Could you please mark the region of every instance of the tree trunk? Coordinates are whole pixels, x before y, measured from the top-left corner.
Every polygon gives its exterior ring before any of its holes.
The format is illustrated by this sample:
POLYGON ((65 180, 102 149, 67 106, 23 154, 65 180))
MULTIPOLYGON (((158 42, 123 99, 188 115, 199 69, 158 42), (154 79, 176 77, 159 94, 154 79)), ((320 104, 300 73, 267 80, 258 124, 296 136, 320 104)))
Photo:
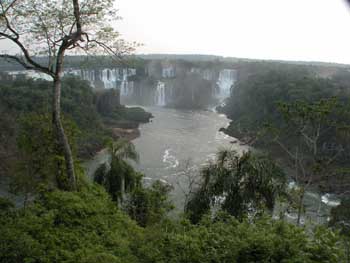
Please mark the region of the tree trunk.
MULTIPOLYGON (((68 181, 68 185, 63 185, 59 186, 65 190, 76 190, 76 180, 74 168, 74 163, 71 148, 64 130, 61 119, 61 110, 60 106, 61 94, 61 73, 60 71, 54 81, 54 87, 53 106, 52 110, 53 116, 53 124, 55 133, 60 149, 64 156, 66 168, 66 172, 68 181)), ((62 180, 60 178, 56 178, 59 180, 62 180)))
POLYGON ((303 189, 299 197, 298 210, 297 220, 297 224, 298 226, 300 225, 302 210, 303 206, 303 202, 305 190, 303 189))
POLYGON ((122 204, 125 200, 125 176, 124 174, 121 178, 121 202, 122 204))

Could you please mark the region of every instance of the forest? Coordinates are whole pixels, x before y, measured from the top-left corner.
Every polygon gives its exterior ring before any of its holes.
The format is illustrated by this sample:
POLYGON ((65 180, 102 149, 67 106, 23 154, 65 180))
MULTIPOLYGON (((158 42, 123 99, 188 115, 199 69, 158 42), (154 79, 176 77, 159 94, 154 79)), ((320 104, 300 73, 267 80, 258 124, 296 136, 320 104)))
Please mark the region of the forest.
MULTIPOLYGON (((175 216, 170 212, 175 208, 169 197, 171 186, 158 181, 149 186, 143 185, 142 174, 134 170, 127 160, 137 160, 138 155, 131 143, 122 139, 116 140, 109 127, 110 122, 127 121, 148 121, 150 116, 145 112, 131 114, 113 100, 111 94, 95 93, 87 82, 68 76, 63 79, 62 107, 64 114, 64 125, 73 146, 78 176, 78 190, 71 192, 60 189, 60 182, 55 177, 57 166, 63 159, 55 154, 55 146, 50 139, 52 135, 48 112, 50 108, 50 90, 48 81, 21 79, 4 81, 0 86, 1 110, 1 159, 5 161, 1 164, 3 182, 9 182, 9 191, 21 197, 14 202, 1 197, 0 257, 2 262, 242 262, 346 262, 348 248, 347 227, 336 228, 342 222, 348 219, 344 209, 346 202, 333 211, 330 225, 307 228, 288 223, 281 214, 277 220, 273 213, 275 206, 282 200, 290 201, 286 175, 279 164, 265 154, 250 153, 240 156, 230 150, 218 151, 217 160, 202 169, 199 182, 189 195, 182 214, 175 216), (97 170, 93 179, 87 178, 78 162, 102 147, 107 147, 112 157, 109 163, 101 165, 97 170), (225 201, 218 201, 224 193, 225 201), (98 103, 107 99, 108 103, 98 103)), ((316 92, 328 92, 317 86, 323 84, 316 81, 315 88, 316 92)))
MULTIPOLYGON (((150 55, 151 62, 161 66, 158 71, 159 79, 146 78, 140 87, 157 85, 157 109, 164 113, 169 107, 182 108, 167 110, 170 123, 176 115, 187 124, 186 129, 174 128, 163 147, 160 162, 169 162, 170 142, 182 149, 190 146, 171 141, 176 134, 187 134, 196 144, 194 158, 202 154, 199 145, 207 146, 225 136, 217 130, 205 141, 196 140, 200 132, 205 132, 216 121, 226 117, 204 107, 219 101, 209 99, 221 92, 219 82, 230 85, 229 96, 217 110, 231 119, 231 125, 220 130, 230 135, 230 147, 216 149, 212 152, 204 152, 206 163, 200 163, 198 170, 191 169, 174 174, 186 176, 189 182, 183 189, 183 206, 176 205, 172 196, 175 185, 161 178, 149 178, 146 170, 136 169, 141 156, 132 140, 141 135, 138 129, 141 124, 152 126, 153 114, 140 107, 130 107, 121 104, 122 86, 95 88, 91 83, 64 71, 70 67, 107 69, 106 80, 110 81, 112 69, 122 70, 123 79, 117 81, 124 84, 132 78, 137 81, 137 75, 129 76, 130 65, 144 77, 146 56, 132 56, 141 43, 125 41, 113 23, 121 19, 112 0, 71 0, 67 1, 29 0, 0 0, 0 40, 7 48, 8 43, 17 47, 19 54, 0 47, 1 71, 0 88, 0 263, 53 263, 87 263, 156 262, 163 263, 230 262, 321 263, 350 262, 350 203, 348 198, 349 178, 349 73, 346 66, 323 63, 270 62, 199 55, 150 55), (337 195, 341 201, 328 212, 325 223, 304 220, 307 209, 304 200, 310 193, 320 198, 320 205, 326 195, 337 195), (184 78, 176 82, 179 100, 165 105, 165 84, 176 77, 169 60, 177 61, 177 70, 184 78), (99 163, 93 174, 89 174, 84 163, 104 150, 108 157, 99 163), (37 79, 13 72, 19 68, 43 74, 49 80, 37 79), (239 152, 232 147, 239 144, 250 146, 249 150, 239 152), (196 126, 199 118, 207 121, 205 128, 196 126), (209 77, 208 68, 213 70, 215 77, 209 77)), ((157 156, 152 150, 163 135, 148 129, 154 140, 146 155, 157 156)), ((171 155, 174 165, 160 170, 166 173, 181 163, 171 155)))

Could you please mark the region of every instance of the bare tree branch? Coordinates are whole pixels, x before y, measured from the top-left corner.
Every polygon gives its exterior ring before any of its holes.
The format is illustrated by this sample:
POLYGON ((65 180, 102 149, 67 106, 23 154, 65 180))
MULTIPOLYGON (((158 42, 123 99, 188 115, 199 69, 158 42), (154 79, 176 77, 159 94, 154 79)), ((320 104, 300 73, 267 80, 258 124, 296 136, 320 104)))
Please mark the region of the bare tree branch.
POLYGON ((17 56, 5 54, 0 54, 0 58, 3 58, 8 61, 14 61, 18 63, 24 67, 26 69, 31 70, 35 70, 35 67, 29 65, 23 60, 17 56))

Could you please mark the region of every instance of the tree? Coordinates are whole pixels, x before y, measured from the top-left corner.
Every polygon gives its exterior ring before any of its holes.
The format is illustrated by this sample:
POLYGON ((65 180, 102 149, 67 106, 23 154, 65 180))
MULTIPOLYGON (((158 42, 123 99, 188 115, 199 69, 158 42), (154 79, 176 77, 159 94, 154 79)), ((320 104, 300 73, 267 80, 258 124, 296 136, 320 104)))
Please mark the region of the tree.
POLYGON ((116 12, 113 8, 113 0, 4 0, 0 0, 0 40, 8 40, 19 49, 19 54, 9 54, 2 51, 1 58, 18 63, 26 69, 38 71, 46 74, 53 79, 52 121, 55 132, 55 138, 60 146, 59 152, 63 152, 69 184, 67 190, 76 190, 76 179, 72 151, 61 120, 61 80, 63 73, 65 55, 74 51, 78 53, 104 52, 119 57, 129 52, 133 49, 119 38, 119 34, 109 25, 111 21, 117 19, 116 12))
MULTIPOLYGON (((177 175, 177 179, 176 183, 178 187, 181 191, 184 199, 183 204, 187 204, 200 185, 199 180, 198 174, 196 172, 196 168, 193 164, 191 159, 188 159, 183 162, 183 167, 182 169, 183 171, 177 175)), ((186 205, 183 206, 184 211, 182 212, 186 213, 186 205)), ((200 200, 197 200, 196 203, 200 203, 200 200)))
POLYGON ((168 197, 169 193, 172 189, 171 185, 164 183, 160 181, 155 181, 149 188, 145 188, 141 186, 136 188, 131 192, 130 197, 126 205, 126 210, 132 219, 134 219, 139 225, 144 227, 156 224, 161 222, 170 211, 174 208, 171 201, 169 201, 168 197))
POLYGON ((232 215, 240 219, 248 215, 251 216, 259 215, 265 211, 272 213, 274 208, 276 199, 285 193, 286 182, 286 178, 281 168, 276 165, 271 159, 263 155, 255 154, 248 152, 240 156, 235 151, 227 150, 222 150, 218 152, 217 161, 208 165, 201 173, 202 181, 200 186, 186 205, 186 209, 192 221, 196 222, 206 212, 212 207, 218 207, 232 215))
POLYGON ((108 168, 106 164, 102 164, 95 173, 94 177, 94 181, 99 184, 104 186, 107 191, 112 196, 113 200, 118 202, 120 206, 125 199, 125 194, 131 192, 141 184, 142 175, 134 171, 134 170, 126 161, 127 159, 135 161, 138 161, 138 155, 133 144, 127 140, 121 139, 117 141, 109 143, 108 148, 110 156, 110 162, 108 168))
MULTIPOLYGON (((246 79, 238 82, 232 94, 223 110, 233 120, 224 131, 231 135, 257 148, 270 152, 272 156, 282 162, 284 166, 289 166, 288 170, 297 187, 292 189, 290 199, 297 211, 297 222, 301 222, 301 215, 305 211, 304 202, 305 192, 312 187, 323 192, 341 192, 346 191, 349 185, 348 169, 349 157, 348 139, 346 135, 349 129, 348 101, 349 97, 348 88, 349 72, 341 71, 331 78, 319 78, 307 68, 298 66, 275 64, 281 68, 272 70, 266 65, 246 79)), ((320 199, 319 207, 323 204, 320 199)))
POLYGON ((340 205, 336 207, 332 208, 330 217, 329 226, 334 228, 339 229, 343 239, 346 257, 346 262, 349 263, 350 261, 350 199, 348 198, 344 198, 343 200, 342 198, 340 205))
MULTIPOLYGON (((23 194, 25 208, 28 199, 38 193, 40 189, 52 189, 55 184, 60 188, 65 189, 69 183, 64 174, 58 175, 62 178, 52 178, 57 164, 61 162, 63 156, 55 154, 55 143, 52 139, 53 131, 49 121, 51 117, 47 114, 28 113, 19 120, 19 129, 17 137, 18 156, 15 162, 15 167, 12 171, 13 174, 11 178, 10 187, 11 192, 18 194, 23 194)), ((66 128, 67 135, 71 142, 75 142, 78 131, 77 127, 71 121, 64 119, 63 121, 66 128)), ((74 158, 76 155, 76 149, 72 148, 74 158)))
POLYGON ((16 152, 16 142, 13 135, 16 129, 16 124, 13 123, 13 119, 11 115, 7 112, 6 108, 1 105, 0 106, 0 161, 0 178, 6 176, 10 174, 13 167, 12 167, 15 160, 16 152))
POLYGON ((335 184, 339 171, 338 167, 344 154, 349 128, 346 122, 346 109, 340 104, 338 100, 332 98, 330 99, 324 99, 314 102, 298 101, 291 103, 280 103, 278 108, 283 120, 281 127, 268 128, 267 130, 272 139, 283 151, 288 164, 293 168, 292 176, 297 186, 295 190, 297 197, 296 203, 297 211, 297 224, 300 224, 304 198, 306 191, 312 186, 317 185, 321 191, 329 191, 328 187, 335 184))

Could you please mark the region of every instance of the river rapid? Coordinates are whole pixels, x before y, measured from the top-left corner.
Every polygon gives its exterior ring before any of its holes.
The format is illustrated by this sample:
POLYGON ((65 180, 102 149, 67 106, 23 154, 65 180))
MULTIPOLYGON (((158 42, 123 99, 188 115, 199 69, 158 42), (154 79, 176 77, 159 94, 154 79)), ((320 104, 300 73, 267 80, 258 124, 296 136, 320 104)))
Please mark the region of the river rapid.
MULTIPOLYGON (((161 180, 172 185, 174 190, 171 193, 171 197, 178 211, 182 210, 190 181, 187 174, 198 175, 200 168, 206 165, 210 160, 214 160, 217 152, 221 148, 233 149, 239 153, 249 150, 248 146, 243 145, 237 140, 219 131, 220 128, 228 126, 229 120, 225 115, 219 114, 212 110, 183 110, 158 107, 144 107, 145 110, 152 113, 154 117, 151 122, 140 126, 141 136, 133 141, 140 158, 139 164, 133 163, 134 168, 145 175, 145 183, 149 185, 152 181, 161 180)), ((325 223, 329 214, 330 208, 339 203, 331 200, 329 195, 323 195, 313 192, 307 192, 305 199, 305 203, 307 210, 306 217, 302 219, 306 221, 308 218, 314 222, 321 223, 325 223)), ((107 161, 109 157, 105 149, 94 157, 93 159, 86 163, 87 174, 91 177, 98 166, 102 163, 107 161)), ((296 220, 296 214, 285 214, 292 221, 296 220)), ((293 188, 293 182, 289 185, 293 188)))

